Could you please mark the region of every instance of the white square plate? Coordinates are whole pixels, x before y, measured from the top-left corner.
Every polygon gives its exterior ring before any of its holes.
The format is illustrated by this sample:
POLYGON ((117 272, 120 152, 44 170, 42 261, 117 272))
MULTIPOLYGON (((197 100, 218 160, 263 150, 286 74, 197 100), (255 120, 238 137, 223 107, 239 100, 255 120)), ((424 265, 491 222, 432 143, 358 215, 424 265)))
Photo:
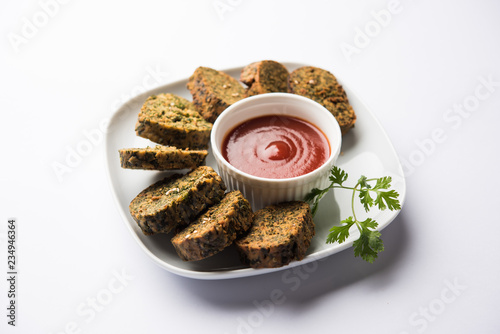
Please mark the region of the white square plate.
MULTIPOLYGON (((132 199, 141 191, 156 181, 172 173, 166 172, 122 169, 120 165, 118 150, 124 148, 153 146, 155 143, 135 135, 135 126, 140 108, 148 96, 161 93, 173 93, 191 100, 190 94, 186 87, 188 78, 150 90, 140 95, 121 106, 111 118, 106 137, 105 149, 107 169, 113 194, 124 222, 141 248, 158 265, 178 275, 200 279, 225 279, 263 274, 293 267, 323 258, 350 247, 360 234, 355 228, 351 232, 351 236, 342 244, 326 244, 326 238, 332 225, 339 225, 340 221, 352 215, 351 204, 352 191, 337 189, 328 193, 322 200, 314 220, 316 227, 316 233, 306 256, 302 261, 295 261, 284 267, 269 269, 253 269, 242 265, 233 246, 207 259, 194 262, 184 262, 177 255, 170 241, 172 235, 163 235, 145 236, 130 215, 128 207, 132 199)), ((400 203, 404 202, 406 187, 401 164, 391 143, 375 116, 349 88, 344 86, 350 102, 357 114, 356 126, 343 137, 342 152, 337 161, 337 166, 345 170, 350 176, 345 184, 353 186, 362 174, 369 178, 387 176, 393 177, 393 186, 400 195, 400 203)), ((381 230, 391 223, 400 211, 379 211, 372 209, 368 215, 379 223, 378 230, 381 230)), ((238 79, 242 67, 221 70, 238 79)), ((356 213, 359 219, 364 219, 366 215, 361 205, 357 202, 356 213)), ((217 171, 217 166, 210 150, 206 163, 217 171)), ((306 65, 294 63, 283 63, 289 71, 306 65)))

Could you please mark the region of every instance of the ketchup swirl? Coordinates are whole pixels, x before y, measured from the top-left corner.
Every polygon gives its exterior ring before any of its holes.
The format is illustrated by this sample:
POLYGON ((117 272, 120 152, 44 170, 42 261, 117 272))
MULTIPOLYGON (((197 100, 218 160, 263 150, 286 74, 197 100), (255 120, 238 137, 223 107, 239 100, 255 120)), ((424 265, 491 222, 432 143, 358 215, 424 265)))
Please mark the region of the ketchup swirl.
POLYGON ((310 123, 298 118, 279 115, 271 115, 251 119, 237 126, 226 135, 222 144, 222 156, 235 168, 252 175, 265 178, 279 179, 295 177, 306 174, 316 169, 326 162, 330 155, 330 145, 326 137, 320 130, 310 123))

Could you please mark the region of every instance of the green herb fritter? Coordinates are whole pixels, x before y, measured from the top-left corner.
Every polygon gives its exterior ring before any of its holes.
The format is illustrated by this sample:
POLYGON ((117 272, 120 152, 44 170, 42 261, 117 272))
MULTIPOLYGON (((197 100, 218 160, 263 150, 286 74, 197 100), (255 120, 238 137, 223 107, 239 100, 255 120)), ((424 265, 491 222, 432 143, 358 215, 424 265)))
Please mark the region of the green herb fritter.
POLYGON ((245 97, 245 90, 241 84, 235 79, 223 72, 205 67, 198 67, 188 81, 187 86, 191 93, 193 98, 193 104, 202 116, 209 122, 214 122, 221 112, 234 103, 245 97))
POLYGON ((170 146, 165 146, 157 145, 154 147, 120 149, 119 152, 121 167, 129 169, 160 170, 187 169, 193 169, 204 164, 208 153, 208 150, 185 150, 170 146))
POLYGON ((150 186, 137 195, 132 201, 129 206, 130 213, 145 235, 150 235, 158 233, 167 233, 179 226, 187 225, 199 214, 208 207, 217 203, 223 198, 226 187, 220 177, 210 166, 201 166, 186 174, 175 174, 159 181, 150 186))
POLYGON ((242 262, 254 268, 274 268, 283 266, 288 264, 294 260, 298 261, 303 259, 315 233, 314 224, 308 203, 297 201, 291 201, 268 206, 254 213, 254 220, 250 229, 246 235, 240 239, 236 240, 236 245, 241 258, 242 262))
POLYGON ((240 191, 233 191, 226 194, 224 198, 217 204, 211 207, 194 222, 177 234, 172 239, 172 243, 178 254, 185 261, 194 261, 204 259, 221 251, 232 244, 235 239, 250 228, 253 217, 253 213, 249 202, 243 196, 240 191))
POLYGON ((136 125, 136 131, 137 135, 151 140, 159 144, 169 146, 174 146, 179 148, 204 149, 208 147, 212 125, 208 122, 196 111, 195 107, 192 103, 181 97, 171 94, 159 94, 148 97, 142 107, 138 116, 138 121, 136 125))
POLYGON ((248 86, 246 94, 247 96, 251 96, 260 94, 276 92, 287 92, 288 79, 289 73, 285 66, 275 61, 269 60, 265 60, 250 64, 243 68, 240 75, 240 81, 241 81, 248 86))
POLYGON ((309 98, 321 104, 332 113, 337 120, 341 128, 342 134, 346 134, 354 125, 356 121, 356 115, 351 105, 349 104, 347 96, 343 88, 338 82, 334 75, 327 71, 316 67, 306 66, 297 69, 290 73, 288 81, 288 88, 289 92, 309 98))

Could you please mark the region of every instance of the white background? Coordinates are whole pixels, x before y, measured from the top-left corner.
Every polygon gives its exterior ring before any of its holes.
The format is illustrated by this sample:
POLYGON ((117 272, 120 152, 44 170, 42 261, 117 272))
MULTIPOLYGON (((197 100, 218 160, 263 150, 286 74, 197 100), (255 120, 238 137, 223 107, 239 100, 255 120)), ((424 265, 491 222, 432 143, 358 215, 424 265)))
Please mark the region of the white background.
POLYGON ((298 333, 321 332, 354 333, 499 333, 500 325, 499 206, 500 42, 500 4, 496 1, 441 1, 419 0, 383 1, 157 1, 58 1, 1 1, 0 6, 0 108, 1 112, 0 263, 0 333, 298 333), (179 277, 156 266, 137 246, 119 215, 109 189, 104 160, 104 141, 97 135, 87 154, 59 177, 53 168, 87 140, 86 133, 96 133, 121 103, 140 93, 145 81, 149 88, 187 77, 200 65, 221 69, 243 65, 262 59, 302 62, 330 70, 363 99, 384 126, 406 168, 407 196, 403 211, 382 234, 386 249, 374 264, 365 263, 349 249, 295 272, 285 271, 247 278, 219 281, 203 281, 179 277), (6 225, 10 216, 18 220, 18 287, 16 328, 7 325, 6 225), (274 289, 284 291, 279 304, 269 305, 274 289), (99 296, 106 303, 91 311, 90 303, 99 296), (452 108, 465 104, 469 110, 460 115, 452 108), (440 132, 439 142, 431 141, 435 132, 440 132), (348 45, 358 53, 342 52, 348 45), (392 17, 379 17, 390 8, 392 17), (490 80, 493 84, 485 87, 481 80, 490 80), (366 28, 371 36, 359 37, 366 28), (284 279, 285 272, 293 281, 284 279))

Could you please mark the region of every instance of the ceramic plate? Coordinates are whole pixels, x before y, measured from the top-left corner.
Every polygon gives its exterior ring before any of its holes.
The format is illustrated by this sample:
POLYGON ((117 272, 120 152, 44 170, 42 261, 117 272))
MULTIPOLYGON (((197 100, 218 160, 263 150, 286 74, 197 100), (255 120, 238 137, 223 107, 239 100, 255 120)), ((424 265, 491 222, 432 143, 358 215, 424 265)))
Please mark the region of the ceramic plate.
MULTIPOLYGON (((272 269, 252 269, 241 264, 235 248, 232 246, 210 258, 194 262, 184 262, 177 255, 170 241, 171 235, 163 235, 145 236, 130 215, 128 208, 130 202, 142 190, 172 172, 165 172, 124 169, 120 167, 118 149, 125 148, 153 146, 155 143, 135 135, 135 125, 140 108, 148 96, 161 93, 173 93, 191 100, 190 94, 186 87, 187 78, 146 92, 122 105, 111 118, 106 136, 106 163, 112 191, 123 220, 142 250, 158 265, 178 275, 200 279, 225 279, 263 274, 297 266, 329 256, 352 246, 353 241, 358 238, 359 232, 353 228, 350 237, 342 244, 325 244, 329 228, 352 214, 350 202, 352 194, 349 190, 337 189, 323 198, 315 218, 316 232, 306 257, 301 261, 295 261, 284 267, 272 269)), ((393 187, 400 193, 400 202, 404 202, 406 188, 402 169, 397 155, 390 141, 372 112, 365 106, 357 95, 344 85, 345 90, 357 116, 356 126, 343 139, 342 152, 336 164, 350 174, 346 185, 354 185, 361 174, 370 177, 393 176, 393 187)), ((377 211, 373 209, 369 215, 379 223, 379 230, 385 228, 397 215, 399 211, 377 211)), ((222 70, 237 79, 242 67, 222 70)), ((210 150, 206 163, 217 171, 217 166, 210 150)), ((358 219, 366 217, 362 205, 358 203, 356 212, 358 219)), ((283 63, 290 71, 305 65, 293 63, 283 63)))

